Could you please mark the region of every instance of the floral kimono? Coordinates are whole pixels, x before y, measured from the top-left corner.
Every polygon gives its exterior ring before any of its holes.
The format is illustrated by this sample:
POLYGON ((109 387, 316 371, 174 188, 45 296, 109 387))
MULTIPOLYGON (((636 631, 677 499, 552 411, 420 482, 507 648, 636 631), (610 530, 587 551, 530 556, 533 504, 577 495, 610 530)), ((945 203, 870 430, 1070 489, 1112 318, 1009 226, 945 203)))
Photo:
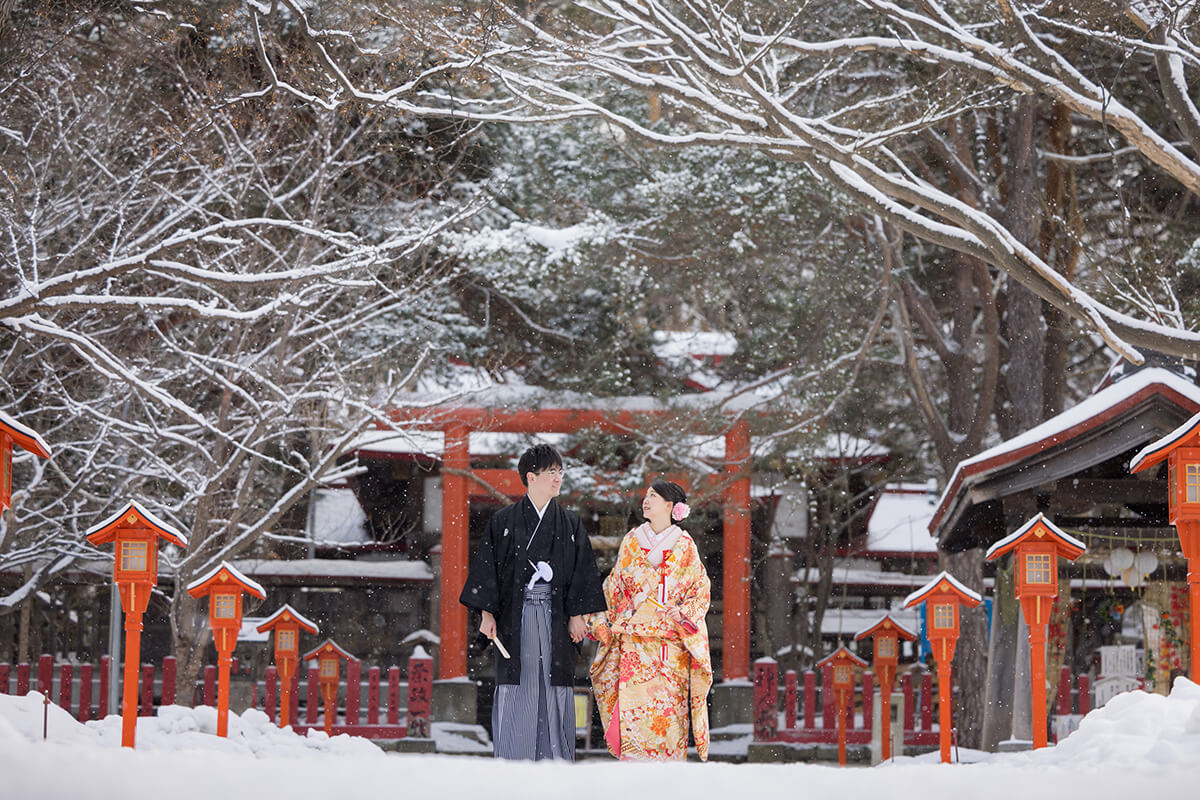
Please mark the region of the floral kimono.
POLYGON ((609 611, 589 617, 590 634, 601 641, 590 671, 597 704, 609 749, 618 758, 640 760, 684 760, 687 752, 689 707, 694 740, 701 760, 707 760, 709 740, 706 700, 713 676, 705 618, 710 602, 710 582, 691 536, 674 525, 657 535, 645 524, 624 536, 613 570, 603 583, 609 611), (664 609, 678 607, 685 619, 676 624, 664 609))

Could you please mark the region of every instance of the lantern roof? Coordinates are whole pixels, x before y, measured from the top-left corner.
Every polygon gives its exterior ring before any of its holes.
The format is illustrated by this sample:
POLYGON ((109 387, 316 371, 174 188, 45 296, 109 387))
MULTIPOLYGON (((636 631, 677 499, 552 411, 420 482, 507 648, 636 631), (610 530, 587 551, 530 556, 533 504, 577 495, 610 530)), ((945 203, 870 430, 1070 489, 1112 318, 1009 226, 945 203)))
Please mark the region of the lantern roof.
POLYGON ((823 666, 827 664, 832 664, 838 661, 850 661, 856 665, 862 667, 868 666, 868 662, 860 658, 853 653, 842 643, 834 652, 817 662, 815 666, 823 666))
POLYGON ((215 569, 188 584, 186 590, 192 597, 198 597, 209 594, 216 589, 222 588, 221 584, 234 583, 242 590, 261 599, 265 599, 266 591, 262 585, 247 577, 227 562, 222 561, 215 569))
POLYGON ((319 658, 322 654, 331 653, 338 655, 342 659, 353 662, 357 662, 360 660, 355 657, 338 645, 331 639, 326 639, 324 642, 309 652, 302 656, 302 660, 307 661, 319 658))
POLYGON ((1182 425, 1144 448, 1130 461, 1129 472, 1135 473, 1155 465, 1167 458, 1171 452, 1180 447, 1200 445, 1200 414, 1196 414, 1182 425))
POLYGON ((266 632, 274 629, 281 624, 294 621, 301 628, 307 632, 314 635, 318 633, 318 626, 295 610, 290 605, 286 603, 277 610, 256 627, 257 632, 266 632))
POLYGON ((1086 544, 1064 532, 1040 512, 1017 530, 992 545, 986 553, 985 560, 994 560, 1011 551, 1025 541, 1043 541, 1048 539, 1054 542, 1059 555, 1073 561, 1086 551, 1086 544))
POLYGON ((977 606, 982 603, 982 597, 976 592, 968 588, 944 570, 936 576, 924 586, 908 595, 903 602, 903 607, 907 608, 922 602, 931 595, 939 593, 948 593, 957 596, 958 602, 970 608, 977 606))
POLYGON ((159 536, 183 548, 187 547, 187 538, 175 528, 164 522, 136 501, 130 501, 124 508, 86 531, 85 538, 94 545, 105 544, 114 540, 118 532, 123 529, 138 530, 150 530, 159 536))
POLYGON ((0 412, 0 433, 5 434, 24 449, 43 458, 49 458, 51 455, 49 447, 39 434, 7 414, 0 412))
POLYGON ((880 618, 855 634, 854 639, 858 641, 873 635, 890 633, 894 631, 900 639, 914 642, 917 638, 917 634, 901 624, 888 613, 884 613, 880 618))

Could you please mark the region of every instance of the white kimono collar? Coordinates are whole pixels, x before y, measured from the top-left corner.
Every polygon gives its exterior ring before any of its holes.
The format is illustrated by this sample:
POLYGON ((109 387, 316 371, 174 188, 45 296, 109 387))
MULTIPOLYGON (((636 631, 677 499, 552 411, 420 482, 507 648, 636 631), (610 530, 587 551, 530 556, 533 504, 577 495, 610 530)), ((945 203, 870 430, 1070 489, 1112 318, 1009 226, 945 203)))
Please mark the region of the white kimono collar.
POLYGON ((657 567, 661 565, 666 554, 672 550, 683 532, 678 526, 672 525, 656 535, 647 521, 637 528, 635 533, 639 546, 644 550, 648 550, 645 556, 652 565, 657 567))

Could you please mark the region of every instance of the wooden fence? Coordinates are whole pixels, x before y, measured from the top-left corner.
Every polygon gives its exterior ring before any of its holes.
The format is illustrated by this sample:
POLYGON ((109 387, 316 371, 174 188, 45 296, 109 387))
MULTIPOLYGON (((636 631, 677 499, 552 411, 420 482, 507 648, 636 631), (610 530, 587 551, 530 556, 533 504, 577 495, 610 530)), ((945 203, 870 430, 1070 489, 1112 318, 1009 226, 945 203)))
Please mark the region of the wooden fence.
MULTIPOLYGON (((407 680, 401 680, 400 668, 394 665, 387 670, 385 684, 380 667, 368 666, 365 681, 361 662, 347 662, 345 678, 339 683, 337 719, 332 728, 334 735, 341 733, 380 739, 429 736, 432 699, 432 658, 416 656, 409 658, 407 680), (357 685, 357 692, 346 689, 357 685)), ((55 664, 51 655, 41 655, 36 665, 0 663, 0 694, 26 695, 31 689, 40 692, 82 722, 120 713, 120 707, 109 709, 110 657, 102 656, 98 665, 55 664)), ((167 656, 158 668, 151 664, 141 665, 138 715, 151 717, 159 706, 177 703, 177 659, 167 656)), ((291 718, 293 731, 303 736, 310 728, 324 730, 317 671, 314 666, 307 671, 305 691, 301 692, 298 677, 293 677, 291 718)), ((274 666, 266 668, 263 681, 255 680, 250 688, 249 706, 262 710, 274 722, 278 717, 278 677, 274 666)), ((206 665, 191 695, 192 704, 216 705, 217 667, 206 665)), ((236 678, 239 666, 234 658, 233 672, 236 678)))

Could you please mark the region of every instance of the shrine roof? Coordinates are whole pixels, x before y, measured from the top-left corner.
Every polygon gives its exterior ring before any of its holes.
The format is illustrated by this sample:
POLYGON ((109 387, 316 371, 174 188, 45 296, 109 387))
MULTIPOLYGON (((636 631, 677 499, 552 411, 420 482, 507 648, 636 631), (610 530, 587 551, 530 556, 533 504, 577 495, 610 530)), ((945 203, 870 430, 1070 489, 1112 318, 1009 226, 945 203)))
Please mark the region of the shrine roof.
POLYGON ((101 522, 86 530, 84 536, 94 544, 101 544, 109 541, 117 528, 123 527, 121 524, 124 517, 131 512, 134 512, 161 536, 179 547, 186 548, 188 543, 186 537, 176 529, 160 519, 136 501, 130 501, 127 505, 101 522))
POLYGON ((985 554, 985 560, 992 560, 1001 556, 1015 548, 1020 541, 1033 535, 1034 529, 1040 527, 1064 546, 1060 550, 1063 557, 1073 560, 1086 551, 1086 544, 1066 533, 1047 518, 1041 513, 1039 513, 1015 531, 992 545, 985 554))
POLYGON ((867 541, 865 552, 872 555, 919 554, 932 556, 937 553, 937 541, 929 532, 929 524, 935 509, 935 498, 926 486, 921 484, 888 484, 878 497, 867 524, 867 541))
POLYGON ((285 615, 290 615, 299 625, 302 629, 311 634, 318 634, 318 625, 302 615, 286 603, 256 626, 257 631, 262 632, 273 629, 282 620, 285 615))
POLYGON ((216 567, 201 577, 193 581, 186 586, 186 591, 194 596, 204 593, 204 589, 208 588, 208 584, 213 583, 223 573, 235 582, 244 590, 260 599, 265 599, 266 591, 263 586, 239 571, 229 563, 223 561, 216 567))
POLYGON ((927 596, 933 593, 943 586, 953 593, 959 595, 965 604, 971 607, 979 605, 982 601, 981 595, 967 587, 947 572, 943 571, 936 576, 924 586, 907 596, 902 603, 905 608, 909 607, 923 601, 927 596))
POLYGON ((855 634, 855 640, 860 640, 882 631, 886 632, 889 626, 894 629, 900 638, 910 641, 914 641, 918 638, 916 633, 900 623, 891 613, 884 613, 873 622, 855 634))
POLYGON ((1200 412, 1178 428, 1148 445, 1131 459, 1129 467, 1130 473, 1135 473, 1161 462, 1176 448, 1184 445, 1195 446, 1195 439, 1200 437, 1200 412))
POLYGON ((958 463, 935 507, 928 529, 941 541, 959 521, 963 510, 972 503, 972 489, 997 473, 1017 468, 1021 463, 1064 445, 1102 426, 1109 425, 1158 396, 1193 415, 1200 410, 1200 387, 1178 373, 1158 366, 1139 370, 1087 397, 1075 406, 1012 438, 958 463))
POLYGON ((0 411, 0 429, 12 437, 15 443, 19 444, 22 448, 43 458, 50 458, 50 449, 40 435, 31 428, 19 422, 10 415, 0 411))
POLYGON ((401 559, 374 561, 355 559, 244 559, 232 562, 246 574, 259 578, 357 579, 368 582, 415 581, 430 581, 434 577, 429 564, 424 561, 401 559))

